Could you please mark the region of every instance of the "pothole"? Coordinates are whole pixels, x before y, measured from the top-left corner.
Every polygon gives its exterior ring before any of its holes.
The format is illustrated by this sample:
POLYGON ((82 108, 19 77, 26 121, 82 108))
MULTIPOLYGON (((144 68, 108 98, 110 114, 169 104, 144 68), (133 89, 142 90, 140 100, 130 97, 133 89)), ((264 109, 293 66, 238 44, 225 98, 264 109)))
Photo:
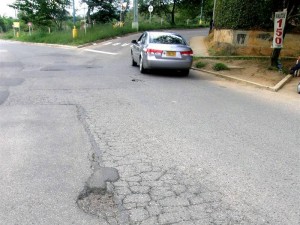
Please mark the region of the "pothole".
POLYGON ((105 167, 97 168, 88 180, 84 189, 79 195, 77 200, 77 204, 79 208, 81 208, 84 212, 89 214, 96 215, 99 217, 104 218, 108 221, 111 220, 117 220, 118 207, 114 200, 114 196, 112 190, 108 190, 107 186, 107 182, 114 182, 119 179, 119 175, 117 169, 113 168, 105 167))
POLYGON ((116 202, 115 204, 113 193, 112 193, 106 192, 108 193, 102 194, 91 193, 83 198, 77 200, 78 207, 84 211, 84 212, 89 214, 99 216, 97 217, 106 218, 107 220, 108 217, 117 218, 118 208, 116 202))

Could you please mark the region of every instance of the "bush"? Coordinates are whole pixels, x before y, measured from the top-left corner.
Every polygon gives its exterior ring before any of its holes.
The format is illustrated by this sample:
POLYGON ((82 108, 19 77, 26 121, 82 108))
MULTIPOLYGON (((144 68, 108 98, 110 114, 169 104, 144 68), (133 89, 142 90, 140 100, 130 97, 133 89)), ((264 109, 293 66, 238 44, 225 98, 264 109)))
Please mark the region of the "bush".
POLYGON ((248 0, 243 1, 237 0, 221 0, 217 2, 216 7, 215 28, 220 29, 243 29, 248 30, 260 28, 264 28, 264 29, 273 27, 273 22, 269 19, 272 14, 272 5, 273 5, 271 0, 258 1, 248 0))
POLYGON ((197 68, 202 68, 206 66, 208 64, 200 61, 196 63, 195 66, 197 68))
POLYGON ((222 63, 218 63, 214 64, 213 68, 215 71, 228 70, 229 70, 228 66, 222 63))

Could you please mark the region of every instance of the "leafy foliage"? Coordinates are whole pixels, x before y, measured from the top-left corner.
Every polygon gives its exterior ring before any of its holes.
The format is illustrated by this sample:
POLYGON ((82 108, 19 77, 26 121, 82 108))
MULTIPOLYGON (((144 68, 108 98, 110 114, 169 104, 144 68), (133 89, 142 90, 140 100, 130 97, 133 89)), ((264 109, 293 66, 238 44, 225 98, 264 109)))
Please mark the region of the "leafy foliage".
POLYGON ((175 23, 176 13, 179 19, 185 18, 189 19, 192 18, 192 19, 199 15, 200 13, 201 0, 163 0, 139 0, 139 12, 142 14, 147 15, 149 14, 148 9, 149 5, 152 5, 154 7, 153 14, 154 14, 160 17, 165 17, 169 23, 174 25, 175 23))
POLYGON ((208 21, 211 19, 212 15, 213 4, 214 0, 139 0, 139 12, 143 15, 149 15, 148 8, 150 4, 154 7, 153 13, 151 14, 166 18, 169 23, 173 25, 179 21, 182 23, 186 21, 187 19, 192 20, 196 19, 200 20, 201 8, 203 5, 202 12, 202 19, 206 19, 208 21))
POLYGON ((219 29, 223 28, 228 29, 247 29, 268 28, 273 26, 273 22, 269 19, 272 17, 272 8, 270 7, 272 0, 260 0, 256 1, 250 0, 246 0, 242 1, 238 0, 218 0, 216 6, 215 19, 214 23, 215 27, 219 29))
POLYGON ((14 4, 10 5, 10 7, 20 10, 18 17, 25 23, 31 22, 36 25, 41 27, 50 26, 54 23, 58 29, 61 29, 63 21, 66 20, 69 14, 65 7, 70 6, 70 0, 53 0, 49 1, 41 0, 16 0, 14 4))
POLYGON ((182 0, 178 5, 178 10, 177 15, 178 13, 178 19, 183 19, 183 20, 196 18, 199 20, 204 20, 208 21, 212 18, 213 0, 189 0, 191 1, 186 0, 182 0), (201 6, 202 8, 202 15, 201 12, 201 6), (200 17, 201 15, 201 19, 200 17))
MULTIPOLYGON (((118 19, 121 8, 120 1, 116 0, 81 0, 82 3, 86 3, 88 6, 87 17, 89 25, 90 24, 92 24, 92 21, 100 22, 101 23, 105 23, 111 21, 115 19, 118 19)), ((129 6, 129 4, 126 5, 129 6)))
POLYGON ((12 18, 1 17, 0 15, 0 33, 2 32, 6 32, 10 29, 12 28, 13 20, 12 18))

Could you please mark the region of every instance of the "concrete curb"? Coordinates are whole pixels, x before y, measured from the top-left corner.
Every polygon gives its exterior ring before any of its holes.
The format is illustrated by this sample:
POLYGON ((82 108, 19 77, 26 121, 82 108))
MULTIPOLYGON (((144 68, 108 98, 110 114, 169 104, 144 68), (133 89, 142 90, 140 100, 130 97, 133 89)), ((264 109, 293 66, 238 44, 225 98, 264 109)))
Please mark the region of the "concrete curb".
POLYGON ((281 89, 284 85, 290 81, 293 77, 292 75, 288 75, 284 78, 278 83, 273 87, 275 92, 276 92, 281 89))
POLYGON ((199 71, 212 74, 216 76, 224 78, 228 80, 231 80, 236 81, 254 86, 268 90, 275 92, 276 92, 279 90, 287 83, 292 79, 292 75, 288 75, 285 77, 279 82, 274 86, 273 87, 264 85, 254 82, 238 78, 231 76, 225 75, 218 73, 206 70, 200 69, 194 67, 190 68, 197 71, 199 71))

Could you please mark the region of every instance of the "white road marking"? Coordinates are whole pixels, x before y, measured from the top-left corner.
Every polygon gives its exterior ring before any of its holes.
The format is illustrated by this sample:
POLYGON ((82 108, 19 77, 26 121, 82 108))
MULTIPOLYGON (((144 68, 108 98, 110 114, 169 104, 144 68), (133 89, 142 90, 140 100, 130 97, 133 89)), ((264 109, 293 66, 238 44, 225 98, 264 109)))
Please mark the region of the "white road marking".
POLYGON ((5 53, 9 51, 6 50, 1 50, 0 48, 0 53, 5 53))
POLYGON ((101 51, 90 49, 83 49, 86 51, 98 53, 103 54, 116 55, 119 53, 115 53, 109 52, 101 51))
POLYGON ((111 44, 114 46, 120 45, 122 43, 114 43, 116 44, 111 44))
POLYGON ((120 46, 124 47, 128 45, 130 44, 127 43, 125 43, 120 46))
POLYGON ((113 43, 111 42, 105 42, 107 43, 103 43, 103 45, 108 45, 113 43))

